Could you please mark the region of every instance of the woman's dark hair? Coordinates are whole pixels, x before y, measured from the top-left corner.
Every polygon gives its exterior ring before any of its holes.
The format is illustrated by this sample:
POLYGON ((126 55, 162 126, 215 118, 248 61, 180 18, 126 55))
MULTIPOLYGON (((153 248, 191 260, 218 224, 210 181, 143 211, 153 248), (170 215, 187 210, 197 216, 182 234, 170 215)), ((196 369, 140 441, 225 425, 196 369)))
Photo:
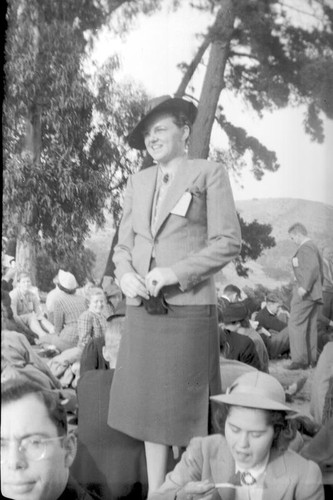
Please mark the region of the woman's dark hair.
POLYGON ((22 278, 27 278, 31 279, 31 278, 30 274, 26 271, 21 271, 17 273, 16 280, 18 282, 20 282, 22 278))
MULTIPOLYGON (((289 442, 293 440, 296 434, 296 424, 287 418, 286 412, 278 410, 271 410, 263 409, 267 416, 267 424, 273 426, 274 430, 274 436, 272 444, 272 448, 281 451, 288 449, 289 442)), ((213 426, 214 432, 225 435, 225 423, 231 409, 234 405, 215 403, 212 413, 213 417, 213 426)), ((248 408, 252 410, 256 408, 248 408)))
POLYGON ((16 380, 9 380, 3 383, 1 389, 1 404, 3 408, 7 404, 18 401, 26 396, 33 394, 44 404, 50 419, 56 427, 59 436, 65 436, 67 433, 67 420, 66 411, 64 407, 61 403, 60 397, 58 392, 45 389, 34 383, 28 381, 15 379, 16 380))
POLYGON ((191 134, 192 126, 192 124, 187 116, 184 112, 175 110, 173 110, 169 112, 170 114, 173 118, 175 123, 178 127, 182 127, 187 125, 189 128, 191 134))
POLYGON ((242 321, 241 319, 241 327, 246 328, 251 328, 251 326, 249 318, 247 317, 248 318, 244 318, 242 321))

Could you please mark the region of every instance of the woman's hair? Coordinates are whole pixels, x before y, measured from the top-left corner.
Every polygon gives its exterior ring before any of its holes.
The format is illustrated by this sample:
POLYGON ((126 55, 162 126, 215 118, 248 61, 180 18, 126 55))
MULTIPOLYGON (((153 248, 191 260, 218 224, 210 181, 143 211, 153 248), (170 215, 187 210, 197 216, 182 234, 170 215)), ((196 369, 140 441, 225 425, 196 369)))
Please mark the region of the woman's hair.
POLYGON ((188 126, 189 130, 189 135, 191 134, 192 128, 192 123, 184 112, 175 110, 172 110, 168 112, 173 119, 174 123, 180 128, 186 126, 188 126))
MULTIPOLYGON (((287 418, 286 412, 278 410, 271 410, 263 409, 267 417, 267 425, 272 425, 274 429, 274 436, 272 444, 272 448, 281 451, 286 450, 289 444, 295 437, 297 428, 295 423, 287 418)), ((215 403, 212 414, 213 414, 213 426, 214 432, 225 435, 225 423, 231 408, 236 405, 220 404, 215 403)), ((257 408, 249 408, 253 410, 257 408)))
POLYGON ((31 279, 30 274, 28 272, 24 271, 21 271, 17 273, 16 281, 19 282, 20 282, 22 278, 27 278, 31 279))
POLYGON ((1 404, 3 408, 7 404, 18 401, 29 395, 35 395, 45 407, 50 419, 56 427, 59 436, 67 435, 67 424, 66 411, 64 407, 61 403, 60 397, 58 392, 45 389, 34 383, 20 379, 15 379, 13 380, 9 380, 1 384, 1 404))
POLYGON ((89 306, 91 300, 93 296, 100 296, 104 298, 105 298, 105 294, 102 288, 96 287, 97 286, 93 286, 87 290, 87 301, 89 306))
POLYGON ((247 317, 248 318, 244 318, 242 321, 241 319, 241 327, 246 328, 251 328, 251 326, 249 318, 247 317))

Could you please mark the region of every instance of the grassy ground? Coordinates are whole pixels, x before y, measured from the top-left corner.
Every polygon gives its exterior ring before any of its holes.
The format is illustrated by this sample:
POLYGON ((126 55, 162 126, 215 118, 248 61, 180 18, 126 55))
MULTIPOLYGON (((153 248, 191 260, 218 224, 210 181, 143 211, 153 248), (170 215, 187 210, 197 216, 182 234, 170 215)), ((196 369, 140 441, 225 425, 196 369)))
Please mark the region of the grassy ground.
POLYGON ((280 359, 278 360, 271 360, 269 366, 270 374, 278 379, 285 389, 293 383, 300 379, 302 377, 306 377, 306 382, 300 391, 292 397, 291 403, 288 403, 291 407, 305 415, 310 416, 309 410, 310 406, 310 399, 314 370, 312 367, 305 370, 289 370, 285 368, 291 363, 289 359, 280 359))

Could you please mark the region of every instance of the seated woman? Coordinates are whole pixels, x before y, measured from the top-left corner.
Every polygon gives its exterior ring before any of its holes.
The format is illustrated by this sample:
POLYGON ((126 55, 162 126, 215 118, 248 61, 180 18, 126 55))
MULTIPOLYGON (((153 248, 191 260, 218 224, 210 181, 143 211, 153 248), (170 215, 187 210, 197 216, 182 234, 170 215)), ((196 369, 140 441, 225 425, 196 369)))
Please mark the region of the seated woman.
POLYGON ((26 272, 20 272, 17 276, 17 286, 10 292, 11 302, 11 307, 13 314, 13 318, 16 324, 29 334, 30 330, 40 338, 46 336, 44 335, 54 333, 54 327, 52 324, 43 314, 37 294, 32 291, 30 275, 26 272))
POLYGON ((223 314, 224 324, 226 330, 246 336, 252 340, 259 358, 260 365, 259 366, 259 370, 268 373, 269 369, 269 356, 264 342, 258 333, 253 329, 249 325, 247 308, 241 303, 232 303, 227 306, 223 314))
POLYGON ((81 349, 83 349, 90 339, 95 338, 104 337, 106 329, 106 319, 102 313, 105 305, 105 297, 104 292, 101 288, 93 287, 89 289, 87 297, 88 305, 88 309, 81 314, 78 319, 78 330, 79 340, 78 344, 81 349))
POLYGON ((81 313, 77 321, 77 328, 78 336, 77 345, 64 350, 50 361, 49 365, 54 375, 60 378, 62 384, 70 385, 75 388, 79 377, 81 356, 87 343, 92 339, 104 339, 106 328, 106 320, 102 313, 105 302, 105 298, 103 290, 97 287, 90 288, 87 297, 89 305, 87 310, 81 313))
POLYGON ((266 500, 324 500, 324 495, 321 472, 317 464, 300 456, 287 448, 296 432, 287 416, 293 412, 285 403, 284 391, 280 383, 270 375, 258 371, 241 375, 229 388, 226 394, 210 397, 216 402, 215 423, 220 433, 192 439, 180 462, 168 476, 160 489, 149 497, 150 500, 164 499, 195 500, 202 498, 206 500, 218 499, 229 500, 257 499, 266 500))

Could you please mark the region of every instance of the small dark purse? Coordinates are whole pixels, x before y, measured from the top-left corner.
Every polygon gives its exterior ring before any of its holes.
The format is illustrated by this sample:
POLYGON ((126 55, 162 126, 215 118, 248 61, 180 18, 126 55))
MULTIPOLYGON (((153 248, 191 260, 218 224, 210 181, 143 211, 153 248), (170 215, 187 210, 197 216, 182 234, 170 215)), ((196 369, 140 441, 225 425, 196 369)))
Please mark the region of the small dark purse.
POLYGON ((163 295, 160 291, 157 297, 151 296, 150 295, 149 299, 142 298, 143 303, 145 308, 148 313, 154 315, 158 315, 167 314, 168 310, 168 307, 163 295))

